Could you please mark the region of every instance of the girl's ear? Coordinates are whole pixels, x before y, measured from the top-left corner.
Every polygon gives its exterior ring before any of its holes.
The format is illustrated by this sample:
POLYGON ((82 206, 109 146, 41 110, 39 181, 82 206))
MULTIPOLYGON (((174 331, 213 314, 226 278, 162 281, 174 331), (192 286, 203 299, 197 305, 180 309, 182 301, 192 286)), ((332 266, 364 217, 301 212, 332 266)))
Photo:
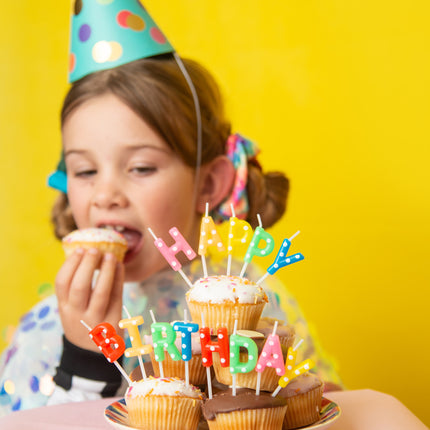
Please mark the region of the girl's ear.
POLYGON ((196 208, 197 212, 203 214, 205 211, 206 203, 208 203, 210 208, 214 208, 224 200, 230 194, 235 178, 235 170, 233 165, 226 155, 222 155, 201 167, 200 175, 199 194, 197 198, 197 204, 196 208))

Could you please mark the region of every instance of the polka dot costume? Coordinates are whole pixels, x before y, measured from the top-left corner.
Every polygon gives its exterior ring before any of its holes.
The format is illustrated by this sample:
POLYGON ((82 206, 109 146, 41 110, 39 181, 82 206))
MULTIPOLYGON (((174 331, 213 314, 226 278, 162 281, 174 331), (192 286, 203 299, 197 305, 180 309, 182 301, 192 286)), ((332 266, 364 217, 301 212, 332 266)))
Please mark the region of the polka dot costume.
POLYGON ((91 73, 115 67, 143 58, 174 52, 174 49, 138 0, 77 0, 75 4, 71 32, 71 45, 69 61, 69 82, 74 82, 91 73))

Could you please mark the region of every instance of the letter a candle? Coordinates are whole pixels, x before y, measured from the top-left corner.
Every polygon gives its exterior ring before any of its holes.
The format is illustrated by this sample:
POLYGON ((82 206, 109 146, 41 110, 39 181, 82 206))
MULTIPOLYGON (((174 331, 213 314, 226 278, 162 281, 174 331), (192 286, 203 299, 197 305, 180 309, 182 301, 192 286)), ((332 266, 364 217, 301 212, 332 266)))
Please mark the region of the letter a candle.
POLYGON ((224 246, 221 238, 217 230, 214 222, 211 216, 208 215, 209 211, 209 206, 206 202, 206 210, 205 215, 202 219, 201 224, 199 245, 198 249, 198 253, 201 257, 204 277, 208 276, 206 261, 207 249, 210 246, 216 246, 220 251, 224 251, 224 246))

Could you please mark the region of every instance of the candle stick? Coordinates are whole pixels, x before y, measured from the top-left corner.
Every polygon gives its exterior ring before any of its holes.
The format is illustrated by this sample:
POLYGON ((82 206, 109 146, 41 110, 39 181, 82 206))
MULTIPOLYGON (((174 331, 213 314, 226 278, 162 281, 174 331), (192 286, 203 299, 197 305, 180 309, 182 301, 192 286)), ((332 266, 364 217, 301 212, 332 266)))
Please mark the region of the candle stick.
POLYGON ((125 350, 124 355, 127 357, 132 357, 137 356, 143 379, 146 380, 147 376, 142 359, 142 355, 149 354, 152 350, 152 345, 143 345, 141 339, 138 327, 144 323, 143 317, 139 316, 132 318, 125 305, 123 308, 128 317, 127 319, 123 319, 119 321, 119 327, 123 329, 127 329, 129 333, 129 337, 132 345, 132 347, 125 350))
POLYGON ((132 382, 123 368, 117 361, 118 359, 123 353, 125 349, 125 345, 124 341, 116 332, 113 326, 106 322, 99 324, 92 328, 82 320, 79 321, 89 330, 89 336, 99 348, 108 361, 114 364, 118 369, 126 380, 129 385, 132 385, 132 382))
POLYGON ((254 234, 249 245, 244 258, 244 264, 241 271, 240 275, 241 279, 244 275, 248 265, 251 261, 254 256, 256 255, 261 257, 269 255, 273 251, 275 244, 273 237, 263 229, 261 218, 259 214, 257 214, 257 217, 259 225, 255 228, 254 234), (259 244, 262 239, 265 243, 264 248, 259 248, 259 244))
POLYGON ((192 287, 192 283, 182 270, 182 266, 178 259, 176 258, 176 254, 181 251, 185 254, 188 259, 191 260, 195 258, 196 254, 188 243, 175 226, 169 230, 169 234, 177 241, 171 246, 169 248, 162 239, 157 237, 152 230, 153 229, 148 228, 149 231, 154 238, 154 243, 157 248, 172 268, 179 273, 190 288, 192 287))
POLYGON ((227 276, 230 276, 232 259, 232 255, 235 243, 241 243, 246 244, 248 236, 252 231, 250 224, 243 220, 236 218, 234 208, 231 203, 231 208, 232 216, 229 221, 229 228, 227 250, 228 254, 227 267, 227 276), (241 232, 241 236, 236 236, 241 232))
MULTIPOLYGON (((233 373, 232 380, 233 384, 232 389, 232 395, 235 396, 236 396, 236 373, 233 373)), ((233 335, 236 335, 237 330, 238 320, 235 320, 234 326, 233 335)), ((234 354, 230 353, 230 362, 232 358, 233 358, 234 354)), ((230 341, 230 348, 232 344, 231 341, 230 339, 230 341)), ((230 368, 230 372, 232 369, 233 368, 230 368)), ((233 341, 234 343, 234 339, 233 341)), ((234 344, 233 342, 233 346, 234 344)), ((233 211, 233 208, 232 209, 233 211)))
POLYGON ((221 238, 217 230, 214 222, 211 216, 209 216, 209 205, 207 202, 206 205, 205 215, 202 219, 201 224, 200 234, 200 238, 198 250, 198 254, 201 255, 204 277, 208 276, 206 261, 207 248, 210 246, 216 246, 220 251, 224 250, 224 246, 221 238))
POLYGON ((280 378, 278 382, 278 386, 272 394, 273 398, 277 395, 282 388, 286 387, 291 380, 304 373, 311 369, 315 364, 312 359, 307 359, 297 365, 295 365, 297 354, 297 348, 301 345, 302 341, 300 341, 294 348, 290 347, 288 349, 287 357, 285 366, 287 370, 284 375, 280 378))
POLYGON ((284 239, 284 240, 273 264, 268 268, 266 272, 255 284, 260 285, 269 275, 273 275, 278 269, 295 263, 304 259, 303 254, 299 253, 294 254, 290 256, 287 256, 288 251, 291 244, 292 239, 294 239, 301 231, 297 231, 290 239, 284 239))

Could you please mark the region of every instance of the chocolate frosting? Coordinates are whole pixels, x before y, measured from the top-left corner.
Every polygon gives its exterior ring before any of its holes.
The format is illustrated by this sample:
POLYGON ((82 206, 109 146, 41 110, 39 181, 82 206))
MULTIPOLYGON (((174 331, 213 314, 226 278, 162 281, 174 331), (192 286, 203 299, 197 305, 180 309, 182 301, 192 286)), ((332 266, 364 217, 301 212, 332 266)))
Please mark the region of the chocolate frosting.
POLYGON ((212 399, 207 399, 202 406, 203 417, 207 420, 215 420, 217 413, 226 413, 250 409, 261 409, 279 407, 286 405, 286 400, 280 396, 272 397, 271 393, 261 392, 259 396, 256 395, 254 390, 243 388, 238 388, 236 391, 236 396, 232 396, 232 389, 227 390, 214 395, 212 399))

